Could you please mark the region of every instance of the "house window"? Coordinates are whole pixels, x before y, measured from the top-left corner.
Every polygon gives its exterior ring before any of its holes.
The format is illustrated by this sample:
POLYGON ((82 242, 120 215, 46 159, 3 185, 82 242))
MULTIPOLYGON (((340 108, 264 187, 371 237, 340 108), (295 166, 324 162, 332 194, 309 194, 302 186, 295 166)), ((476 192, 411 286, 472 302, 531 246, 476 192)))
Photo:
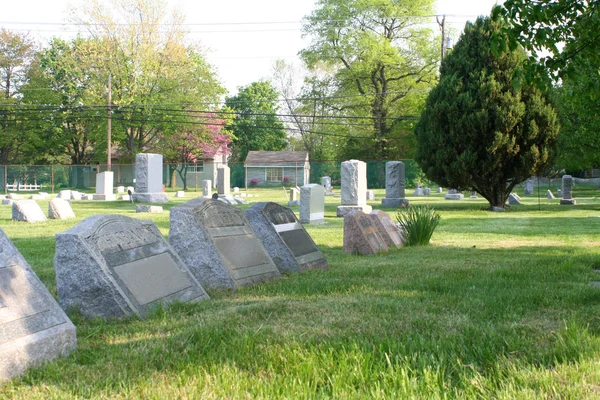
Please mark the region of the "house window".
POLYGON ((266 181, 282 181, 283 179, 283 168, 266 168, 266 181))
POLYGON ((192 172, 199 173, 203 173, 204 171, 204 166, 202 160, 201 162, 195 163, 189 170, 192 172))

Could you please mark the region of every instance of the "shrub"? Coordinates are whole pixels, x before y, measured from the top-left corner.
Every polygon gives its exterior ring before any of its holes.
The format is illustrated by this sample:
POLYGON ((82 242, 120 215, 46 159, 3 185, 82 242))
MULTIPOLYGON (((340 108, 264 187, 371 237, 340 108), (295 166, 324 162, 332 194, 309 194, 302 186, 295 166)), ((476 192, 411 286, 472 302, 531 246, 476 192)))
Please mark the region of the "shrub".
POLYGON ((253 178, 250 182, 250 186, 252 187, 256 187, 257 186, 259 182, 257 178, 253 178))
POLYGON ((436 211, 428 206, 411 206, 397 214, 396 219, 402 231, 405 240, 405 244, 409 246, 424 245, 428 245, 432 235, 440 220, 440 215, 435 212, 436 211))
POLYGON ((291 183, 291 178, 286 176, 284 177, 283 178, 283 185, 286 186, 290 185, 291 183))

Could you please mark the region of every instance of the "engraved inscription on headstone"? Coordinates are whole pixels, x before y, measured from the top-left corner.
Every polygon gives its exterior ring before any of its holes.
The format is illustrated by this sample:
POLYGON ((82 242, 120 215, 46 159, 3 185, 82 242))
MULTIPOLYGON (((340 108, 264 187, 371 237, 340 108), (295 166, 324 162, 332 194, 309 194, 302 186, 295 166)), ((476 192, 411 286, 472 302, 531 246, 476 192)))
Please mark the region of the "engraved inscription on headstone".
POLYGON ((27 367, 67 354, 76 347, 76 334, 74 326, 19 252, 0 229, 0 289, 0 381, 23 373, 27 367))
POLYGON ((80 308, 82 313, 89 316, 118 317, 134 314, 145 316, 156 304, 177 301, 187 302, 208 299, 207 294, 183 263, 152 222, 116 215, 96 215, 85 220, 70 230, 56 235, 56 248, 55 265, 59 300, 63 308, 75 306, 80 308))
POLYGON ((273 202, 258 202, 244 212, 246 216, 274 262, 281 272, 302 272, 309 269, 327 269, 328 265, 322 253, 291 210, 273 202))
POLYGON ((359 253, 365 255, 388 250, 388 247, 380 235, 377 228, 374 224, 369 215, 361 211, 356 211, 349 214, 344 217, 344 251, 348 253, 359 253))
POLYGON ((171 209, 169 242, 178 253, 191 271, 202 284, 211 288, 223 287, 230 288, 261 282, 279 277, 280 273, 241 210, 218 200, 198 198, 171 209))

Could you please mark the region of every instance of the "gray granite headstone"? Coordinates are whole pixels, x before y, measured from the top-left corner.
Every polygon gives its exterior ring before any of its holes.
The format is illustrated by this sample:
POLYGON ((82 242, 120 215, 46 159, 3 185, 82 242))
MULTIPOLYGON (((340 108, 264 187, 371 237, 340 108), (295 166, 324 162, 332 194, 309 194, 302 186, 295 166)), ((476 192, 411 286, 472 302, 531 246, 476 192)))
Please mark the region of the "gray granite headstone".
POLYGON ((62 190, 58 193, 57 198, 58 198, 66 200, 70 200, 71 198, 71 190, 62 190))
POLYGON ((524 195, 532 195, 534 190, 534 182, 532 179, 528 179, 525 183, 524 195))
POLYGON ((386 163, 386 193, 385 198, 382 199, 382 208, 396 208, 402 206, 406 206, 410 203, 405 197, 405 166, 403 162, 399 161, 391 161, 386 163))
POLYGON ((327 176, 325 176, 321 178, 321 184, 325 190, 325 195, 333 195, 331 179, 331 177, 327 176))
MULTIPOLYGON (((96 192, 93 196, 93 200, 100 200, 113 201, 117 198, 113 192, 114 172, 110 171, 105 171, 100 173, 96 174, 96 192)), ((79 193, 79 199, 81 199, 81 195, 79 193)))
POLYGON ((418 186, 413 193, 413 196, 422 196, 424 195, 423 188, 420 186, 418 186))
POLYGON ((76 348, 77 343, 75 327, 37 276, 23 257, 1 229, 0 231, 0 381, 12 378, 22 373, 30 366, 35 366, 58 357, 67 355, 76 348))
POLYGON ((438 193, 443 193, 443 188, 442 187, 438 187, 437 192, 438 193))
POLYGON ((367 196, 367 200, 371 200, 369 201, 375 200, 375 194, 373 190, 367 190, 366 192, 367 196))
POLYGON ((337 207, 336 214, 338 217, 342 217, 354 211, 359 211, 370 212, 373 208, 366 204, 367 198, 367 178, 366 174, 367 170, 366 163, 358 160, 349 160, 341 163, 341 205, 337 207))
POLYGON ((153 222, 112 214, 114 215, 96 215, 88 218, 69 230, 56 235, 56 252, 54 261, 59 301, 63 308, 78 307, 83 315, 116 318, 136 314, 143 317, 155 306, 175 301, 186 302, 208 299, 207 294, 165 239, 153 222))
POLYGON ((557 189, 557 197, 562 198, 563 196, 562 190, 560 189, 561 188, 557 189))
POLYGON ((312 269, 325 269, 329 267, 323 255, 310 236, 296 217, 293 211, 274 202, 258 202, 245 211, 245 215, 254 229, 257 235, 262 241, 267 251, 280 272, 301 272, 312 269))
POLYGON ((269 255, 241 210, 218 200, 201 198, 196 198, 176 207, 171 208, 169 241, 198 280, 208 288, 235 288, 246 285, 263 282, 280 277, 280 272, 269 255))
POLYGON ((217 170, 217 193, 221 196, 227 196, 230 192, 230 168, 227 166, 220 166, 217 170))
POLYGON ((380 252, 390 250, 381 236, 372 218, 367 214, 361 211, 356 211, 349 214, 344 217, 343 248, 344 252, 353 254, 358 253, 363 255, 374 254, 380 252))
POLYGON ((562 178, 562 198, 560 201, 560 205, 576 205, 576 200, 572 196, 572 192, 573 180, 572 176, 568 175, 564 175, 562 178))
POLYGON ((294 188, 290 188, 289 191, 289 195, 288 206, 299 206, 300 203, 299 198, 300 192, 298 189, 294 188))
POLYGON ((135 174, 136 178, 135 185, 135 192, 132 200, 145 203, 168 203, 168 195, 163 192, 163 156, 159 154, 141 153, 136 155, 135 174))
POLYGON ((555 197, 551 191, 549 190, 547 190, 546 194, 547 198, 551 200, 555 199, 555 197))
POLYGON ((175 195, 176 198, 184 198, 185 196, 185 192, 183 191, 177 191, 175 195))
POLYGON ((520 201, 515 194, 511 193, 508 197, 508 204, 511 205, 521 205, 521 203, 520 201))
POLYGON ((304 224, 316 224, 323 223, 324 219, 325 190, 321 185, 313 184, 309 184, 301 187, 300 218, 300 222, 304 224))
POLYGON ((203 196, 206 197, 210 197, 212 193, 212 181, 210 180, 203 180, 203 196))
POLYGON ((163 212, 163 208, 162 206, 142 205, 136 205, 136 213, 161 213, 163 212))
POLYGON ((428 196, 431 194, 431 189, 429 188, 423 188, 423 195, 428 196))
POLYGON ((449 189, 447 194, 444 197, 445 200, 464 200, 464 195, 458 191, 454 189, 449 189))
POLYGON ((12 221, 23 221, 31 223, 41 222, 46 221, 46 217, 39 205, 35 200, 19 200, 13 202, 12 207, 12 221))
POLYGON ((49 202, 48 207, 48 218, 53 219, 65 219, 76 218, 74 213, 69 202, 63 199, 55 198, 49 202))
POLYGON ((400 229, 396 225, 391 219, 388 214, 380 210, 373 210, 369 215, 372 219, 374 223, 377 228, 380 235, 388 247, 401 247, 404 241, 400 229))

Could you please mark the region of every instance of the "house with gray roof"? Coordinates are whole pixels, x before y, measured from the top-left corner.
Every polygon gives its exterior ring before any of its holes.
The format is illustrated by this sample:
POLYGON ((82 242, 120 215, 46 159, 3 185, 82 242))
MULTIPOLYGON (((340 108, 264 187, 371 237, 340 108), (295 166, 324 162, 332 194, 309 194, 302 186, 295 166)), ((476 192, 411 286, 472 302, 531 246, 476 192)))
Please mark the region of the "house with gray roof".
POLYGON ((247 156, 244 164, 245 170, 245 181, 246 187, 256 186, 251 182, 255 181, 257 186, 275 186, 282 185, 301 186, 310 183, 310 166, 308 152, 288 151, 250 151, 247 156))

